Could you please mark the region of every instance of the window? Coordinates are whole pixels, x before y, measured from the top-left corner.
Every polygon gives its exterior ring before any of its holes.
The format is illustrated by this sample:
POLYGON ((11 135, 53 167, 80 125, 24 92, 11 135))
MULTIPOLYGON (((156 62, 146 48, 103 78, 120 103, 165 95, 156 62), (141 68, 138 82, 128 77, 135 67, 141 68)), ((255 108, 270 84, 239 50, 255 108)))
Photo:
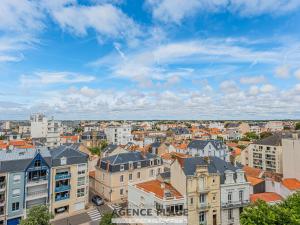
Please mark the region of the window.
POLYGON ((14 175, 13 178, 14 183, 19 183, 21 179, 21 175, 14 175))
POLYGON ((231 203, 232 201, 232 192, 228 192, 228 203, 231 203))
POLYGON ((124 195, 124 190, 122 189, 120 189, 120 195, 124 195))
POLYGON ((34 164, 34 167, 40 167, 41 165, 41 160, 36 160, 34 164))
POLYGON ((230 209, 228 211, 228 219, 230 219, 228 220, 233 219, 233 211, 234 210, 230 209))
POLYGON ((65 157, 63 157, 59 160, 61 161, 61 165, 66 165, 67 163, 67 158, 65 157))
POLYGON ((190 204, 193 205, 193 198, 191 196, 190 200, 190 204))
POLYGON ((134 162, 129 162, 129 169, 133 169, 134 168, 133 163, 134 162))
POLYGON ((124 176, 122 174, 120 177, 120 182, 124 182, 124 176))
POLYGON ((124 171, 124 165, 120 165, 120 171, 124 171))
POLYGON ((86 164, 82 164, 78 165, 78 175, 84 175, 86 172, 86 164))
POLYGON ((199 215, 199 221, 200 223, 204 223, 205 221, 205 212, 200 212, 199 215))
POLYGON ((20 195, 20 189, 19 188, 17 189, 13 189, 12 193, 12 197, 19 197, 20 195))
POLYGON ((130 172, 129 176, 129 180, 132 180, 132 174, 130 172))
POLYGON ((200 203, 205 203, 205 194, 200 194, 199 199, 200 203))
POLYGON ((141 162, 138 162, 137 164, 137 168, 141 168, 141 162))
POLYGON ((85 185, 85 177, 78 177, 77 183, 79 187, 80 186, 85 185))
POLYGON ((137 172, 137 178, 140 179, 140 172, 137 172))
POLYGON ((85 194, 85 188, 81 188, 77 190, 77 197, 83 197, 85 194))
POLYGON ((19 202, 14 202, 16 203, 12 203, 12 211, 18 211, 19 209, 19 202))
POLYGON ((154 165, 153 164, 153 159, 151 159, 150 162, 150 166, 154 165))
POLYGON ((239 193, 239 201, 241 201, 242 203, 243 199, 243 190, 240 190, 239 193))
POLYGON ((154 175, 154 170, 152 169, 148 172, 150 173, 150 177, 153 177, 154 175))

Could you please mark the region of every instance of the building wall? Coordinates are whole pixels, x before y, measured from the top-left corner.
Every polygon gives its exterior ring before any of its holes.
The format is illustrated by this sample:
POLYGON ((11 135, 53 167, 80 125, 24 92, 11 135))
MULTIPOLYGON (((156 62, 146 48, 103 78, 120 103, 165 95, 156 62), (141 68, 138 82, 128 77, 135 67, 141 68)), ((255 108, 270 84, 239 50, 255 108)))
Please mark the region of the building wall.
POLYGON ((145 167, 139 169, 137 168, 133 170, 128 171, 128 170, 117 172, 112 173, 108 171, 100 169, 97 166, 96 171, 96 192, 102 196, 109 201, 115 202, 116 201, 122 201, 127 199, 128 185, 129 183, 144 182, 144 181, 154 179, 158 173, 158 171, 163 172, 164 165, 145 167), (154 175, 150 177, 150 171, 154 169, 154 175), (129 180, 129 176, 130 172, 132 175, 132 181, 129 180), (123 175, 123 182, 120 182, 120 176, 123 175), (139 171, 140 173, 140 178, 136 178, 139 171), (122 188, 123 190, 123 194, 119 193, 122 188))
POLYGON ((10 173, 9 172, 8 177, 7 196, 9 196, 7 199, 7 207, 6 205, 7 211, 7 218, 9 219, 23 216, 24 210, 24 195, 25 189, 24 191, 25 176, 24 172, 17 172, 15 173, 10 173), (19 210, 17 211, 12 211, 12 204, 18 202, 19 202, 19 210), (20 189, 20 195, 15 197, 13 195, 13 190, 15 189, 20 189), (20 178, 19 182, 15 182, 14 179, 15 176, 19 176, 20 178))
POLYGON ((283 170, 283 174, 284 178, 295 178, 299 180, 300 180, 300 172, 299 174, 300 169, 300 165, 299 161, 300 157, 300 140, 298 139, 284 139, 282 140, 282 144, 283 152, 282 150, 283 170))
MULTIPOLYGON (((53 193, 51 199, 51 210, 54 215, 55 213, 55 209, 66 206, 70 207, 69 208, 69 212, 64 214, 73 214, 78 211, 80 210, 76 209, 76 204, 82 203, 85 207, 88 203, 89 189, 89 185, 88 168, 87 164, 75 164, 73 165, 67 165, 63 166, 55 167, 52 168, 51 185, 51 192, 53 193), (55 181, 56 183, 55 176, 57 171, 63 169, 65 169, 64 168, 69 170, 71 174, 70 183, 71 188, 70 191, 70 195, 69 199, 59 201, 55 201, 55 181), (78 165, 85 165, 86 169, 85 174, 79 175, 78 172, 78 165), (85 195, 82 197, 78 197, 77 194, 77 190, 81 188, 85 188, 85 195), (78 178, 80 177, 84 177, 86 182, 82 185, 78 186, 78 178)), ((59 213, 58 216, 60 216, 59 213)))

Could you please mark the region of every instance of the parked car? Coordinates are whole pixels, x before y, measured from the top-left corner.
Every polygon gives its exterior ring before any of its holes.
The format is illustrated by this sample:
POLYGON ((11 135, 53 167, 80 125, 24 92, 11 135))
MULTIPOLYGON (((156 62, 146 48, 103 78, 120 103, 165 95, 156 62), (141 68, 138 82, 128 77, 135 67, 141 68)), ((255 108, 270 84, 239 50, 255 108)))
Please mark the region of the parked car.
POLYGON ((103 199, 99 196, 98 195, 94 195, 92 198, 92 202, 97 206, 103 205, 104 203, 103 199))

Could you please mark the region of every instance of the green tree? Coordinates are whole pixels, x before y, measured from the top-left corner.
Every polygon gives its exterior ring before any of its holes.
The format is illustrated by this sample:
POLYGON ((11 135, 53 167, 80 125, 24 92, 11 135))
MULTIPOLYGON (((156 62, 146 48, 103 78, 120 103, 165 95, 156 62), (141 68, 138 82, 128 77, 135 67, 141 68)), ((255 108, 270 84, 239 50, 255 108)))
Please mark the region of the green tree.
POLYGON ((99 225, 112 225, 115 223, 112 223, 112 218, 114 218, 114 214, 112 213, 105 213, 102 217, 100 222, 99 225))
POLYGON ((289 197, 280 204, 272 205, 267 204, 263 201, 258 201, 248 207, 246 207, 241 215, 240 221, 242 225, 267 225, 271 224, 278 225, 300 225, 300 192, 299 192, 289 197))
POLYGON ((94 155, 98 155, 99 156, 101 152, 101 151, 100 147, 91 147, 89 148, 88 148, 90 152, 94 155))
POLYGON ((254 132, 247 132, 246 134, 245 132, 245 136, 249 139, 251 140, 255 140, 259 139, 259 136, 254 132))
POLYGON ((27 217, 26 219, 22 219, 20 225, 51 225, 49 220, 53 218, 53 216, 49 211, 48 207, 44 205, 39 205, 41 206, 35 206, 30 209, 27 215, 27 217))
POLYGON ((0 140, 4 140, 5 138, 4 134, 3 136, 2 134, 0 137, 0 140))
POLYGON ((295 125, 295 130, 300 130, 300 122, 297 122, 295 125))

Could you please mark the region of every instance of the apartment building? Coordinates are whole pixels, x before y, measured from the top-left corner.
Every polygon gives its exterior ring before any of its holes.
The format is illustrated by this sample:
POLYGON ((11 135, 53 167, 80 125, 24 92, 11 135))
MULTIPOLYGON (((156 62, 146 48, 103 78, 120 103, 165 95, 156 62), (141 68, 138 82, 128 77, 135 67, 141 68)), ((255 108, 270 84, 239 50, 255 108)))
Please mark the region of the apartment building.
POLYGON ((283 148, 282 155, 283 177, 286 178, 295 178, 300 181, 300 172, 299 174, 300 169, 300 165, 299 161, 300 157, 300 142, 299 135, 298 133, 294 133, 290 138, 286 138, 282 139, 282 150, 283 148))
POLYGON ((266 138, 256 141, 252 144, 250 144, 247 148, 248 162, 248 166, 258 168, 263 170, 270 171, 282 174, 283 173, 282 160, 282 145, 281 140, 283 136, 282 134, 277 133, 266 138))
POLYGON ((132 142, 133 140, 133 136, 131 133, 131 127, 130 125, 122 124, 124 125, 116 126, 109 126, 106 128, 105 129, 105 133, 107 137, 108 142, 114 144, 121 145, 125 145, 129 142, 132 142))
POLYGON ((195 157, 193 158, 177 158, 171 165, 170 171, 171 175, 170 182, 172 186, 182 194, 186 196, 186 203, 188 211, 188 224, 191 225, 197 224, 210 225, 221 225, 221 213, 220 200, 221 196, 220 187, 220 177, 218 172, 214 166, 210 162, 210 157, 202 158, 204 157, 195 157))
POLYGON ((192 140, 188 145, 188 153, 193 156, 199 156, 203 157, 208 156, 216 156, 224 160, 229 160, 229 152, 228 148, 222 141, 218 140, 192 140))
POLYGON ((4 225, 6 220, 6 198, 7 200, 6 189, 7 181, 6 174, 4 173, 0 173, 0 225, 4 225))
MULTIPOLYGON (((184 196, 171 185, 165 182, 158 179, 152 180, 135 184, 130 184, 128 187, 128 209, 147 209, 152 215, 152 219, 161 219, 161 222, 167 216, 169 217, 176 216, 176 219, 182 219, 182 221, 186 221, 186 217, 184 214, 184 210, 186 207, 186 200, 184 196)), ((166 221, 162 224, 170 225, 174 224, 166 221)), ((187 224, 185 223, 179 223, 182 224, 187 224)))
POLYGON ((31 127, 30 128, 31 134, 31 138, 46 138, 46 146, 52 148, 60 145, 60 144, 61 122, 57 121, 55 121, 53 117, 49 120, 45 115, 41 114, 32 114, 30 118, 31 127))
POLYGON ((114 202, 119 202, 127 200, 128 188, 128 184, 140 182, 150 180, 155 178, 157 174, 163 172, 162 158, 150 153, 143 153, 138 151, 134 152, 122 153, 100 159, 99 160, 96 167, 95 179, 96 183, 95 185, 96 189, 96 192, 102 196, 109 201, 114 202))
POLYGON ((222 225, 239 225, 240 223, 239 219, 244 207, 250 204, 250 183, 245 179, 245 175, 244 171, 240 168, 234 166, 229 163, 224 161, 217 158, 213 158, 214 164, 219 172, 220 176, 221 183, 220 187, 221 193, 221 221, 222 225))
POLYGON ((52 213, 56 216, 64 216, 84 209, 88 203, 89 188, 88 171, 88 157, 86 154, 79 151, 75 148, 62 146, 51 152, 52 160, 51 175, 51 193, 53 193, 51 196, 51 209, 52 213))
MULTIPOLYGON (((57 160, 65 161, 69 164, 73 162, 77 165, 75 160, 79 154, 82 161, 86 164, 88 159, 86 155, 80 152, 73 146, 61 146, 61 147, 50 150, 46 148, 17 149, 4 151, 0 151, 1 164, 0 165, 0 173, 3 175, 0 179, 6 181, 0 188, 1 197, 5 203, 2 205, 4 214, 0 218, 4 218, 5 224, 10 225, 16 225, 26 214, 28 210, 34 206, 44 204, 42 205, 49 205, 51 212, 53 207, 55 207, 56 201, 52 200, 60 190, 56 189, 58 187, 55 181, 55 176, 56 174, 54 170, 58 165, 57 160)), ((62 199, 65 205, 76 203, 74 200, 75 196, 71 194, 69 198, 62 199)), ((77 189, 77 185, 73 185, 71 190, 77 189)), ((85 197, 87 202, 88 196, 85 192, 85 197)), ((71 213, 72 209, 64 212, 71 213)), ((74 175, 75 179, 78 177, 74 175)), ((56 216, 54 209, 53 212, 56 216)))

